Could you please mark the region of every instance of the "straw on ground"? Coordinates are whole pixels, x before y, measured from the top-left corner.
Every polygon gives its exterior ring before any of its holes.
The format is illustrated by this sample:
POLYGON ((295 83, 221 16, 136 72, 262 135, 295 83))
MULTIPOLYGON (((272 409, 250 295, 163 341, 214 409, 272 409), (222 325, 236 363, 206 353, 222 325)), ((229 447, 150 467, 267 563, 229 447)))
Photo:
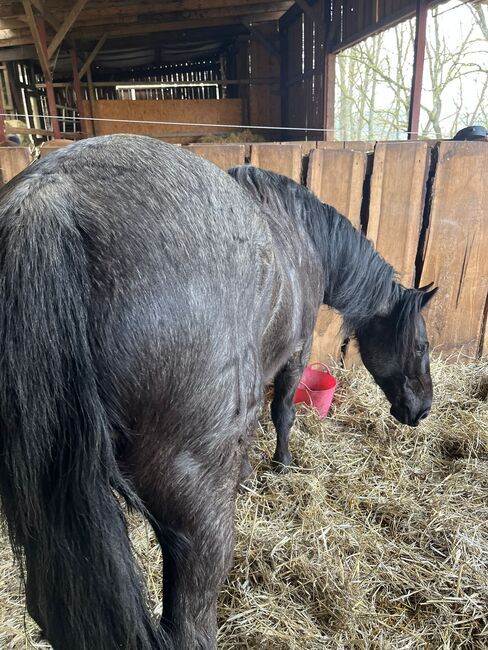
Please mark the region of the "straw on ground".
MULTIPOLYGON (((335 369, 339 382, 331 417, 322 422, 308 409, 300 408, 290 443, 298 468, 283 476, 268 470, 275 436, 267 408, 262 418, 250 459, 256 470, 250 485, 237 499, 235 565, 220 597, 220 650, 264 648, 268 650, 414 650, 487 649, 488 638, 488 365, 435 362, 432 366, 436 400, 431 416, 414 430, 397 424, 389 415, 387 403, 364 369, 346 370, 335 369)), ((14 649, 50 647, 38 639, 36 627, 24 613, 22 594, 6 539, 2 538, 0 565, 0 647, 14 649)), ((160 611, 160 553, 148 527, 138 516, 131 519, 131 534, 147 578, 154 611, 160 611)))

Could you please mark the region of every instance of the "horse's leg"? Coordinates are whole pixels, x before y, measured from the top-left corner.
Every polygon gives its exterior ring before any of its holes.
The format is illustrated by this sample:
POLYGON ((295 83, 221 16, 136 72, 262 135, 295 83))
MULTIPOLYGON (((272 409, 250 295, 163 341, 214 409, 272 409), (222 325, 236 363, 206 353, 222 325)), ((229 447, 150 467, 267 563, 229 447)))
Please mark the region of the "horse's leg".
POLYGON ((26 552, 26 579, 25 588, 26 606, 29 614, 38 626, 40 629, 40 636, 43 640, 45 637, 45 623, 40 611, 39 594, 36 563, 33 559, 31 549, 26 552))
POLYGON ((200 449, 189 446, 188 451, 183 448, 169 457, 161 458, 161 449, 155 452, 155 445, 144 441, 143 453, 129 459, 130 470, 137 489, 148 510, 163 553, 164 564, 163 579, 163 608, 162 623, 176 650, 214 650, 216 646, 217 619, 216 610, 218 593, 230 567, 233 551, 233 530, 234 504, 241 470, 244 445, 239 444, 240 436, 222 430, 222 444, 217 444, 214 431, 200 449))
POLYGON ((278 472, 286 472, 291 463, 292 458, 289 449, 289 434, 294 421, 296 410, 293 401, 294 396, 303 372, 310 351, 311 339, 306 342, 302 350, 294 354, 276 376, 274 382, 274 395, 271 405, 271 417, 277 433, 277 443, 272 462, 273 468, 278 472))

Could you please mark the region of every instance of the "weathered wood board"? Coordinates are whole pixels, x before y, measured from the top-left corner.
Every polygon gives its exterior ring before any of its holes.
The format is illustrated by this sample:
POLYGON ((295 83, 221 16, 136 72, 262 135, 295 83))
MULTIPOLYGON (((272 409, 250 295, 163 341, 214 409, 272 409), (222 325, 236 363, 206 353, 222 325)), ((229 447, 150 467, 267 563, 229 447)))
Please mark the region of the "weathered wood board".
POLYGON ((245 164, 246 145, 242 144, 225 144, 221 145, 207 144, 192 144, 188 146, 192 152, 208 160, 226 171, 234 166, 245 164))
POLYGON ((300 184, 302 173, 302 146, 299 144, 288 144, 269 143, 265 144, 251 144, 251 164, 260 168, 287 176, 300 184))
POLYGON ((347 150, 339 150, 320 148, 310 152, 307 180, 307 187, 318 196, 321 201, 333 206, 342 214, 348 217, 356 228, 360 228, 360 219, 364 182, 367 165, 367 155, 359 151, 347 150))
POLYGON ((426 316, 431 346, 446 354, 461 350, 470 357, 474 357, 483 349, 481 338, 488 295, 488 184, 486 180, 488 165, 488 145, 483 142, 444 142, 439 145, 439 155, 433 189, 430 223, 421 279, 421 285, 433 282, 439 287, 438 293, 426 310, 426 316))
MULTIPOLYGON (((364 183, 367 167, 367 156, 364 152, 350 150, 329 148, 320 148, 311 151, 307 179, 307 187, 315 193, 322 202, 332 205, 342 214, 348 217, 356 228, 360 229, 360 222, 364 183)), ((342 319, 334 310, 324 306, 319 311, 311 354, 311 361, 330 362, 331 359, 339 360, 343 338, 341 333, 342 319)))
POLYGON ((84 101, 83 106, 86 117, 96 117, 96 135, 120 133, 138 134, 162 138, 171 136, 170 140, 174 143, 186 143, 194 141, 192 134, 199 133, 231 132, 235 130, 222 125, 242 125, 242 103, 240 99, 202 99, 180 100, 168 99, 163 101, 155 100, 96 100, 93 104, 93 116, 89 101, 84 101), (215 126, 199 126, 202 124, 210 124, 215 126), (133 120, 128 122, 110 120, 133 120))
POLYGON ((401 282, 407 286, 412 286, 415 278, 415 264, 422 222, 432 146, 424 142, 377 143, 375 150, 371 184, 367 235, 378 251, 395 269, 401 282))
POLYGON ((73 140, 61 139, 54 139, 44 142, 39 148, 39 156, 42 157, 58 149, 69 145, 73 143, 73 140))
POLYGON ((4 147, 0 147, 0 185, 5 184, 29 165, 31 161, 31 155, 29 149, 25 147, 6 146, 4 147))

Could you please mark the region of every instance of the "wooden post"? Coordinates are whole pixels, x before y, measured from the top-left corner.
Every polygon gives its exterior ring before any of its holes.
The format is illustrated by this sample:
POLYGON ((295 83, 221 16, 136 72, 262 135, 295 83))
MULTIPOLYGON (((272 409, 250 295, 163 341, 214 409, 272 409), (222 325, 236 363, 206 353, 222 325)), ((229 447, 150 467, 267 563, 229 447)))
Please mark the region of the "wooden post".
POLYGON ((4 115, 5 111, 3 101, 3 90, 1 80, 0 82, 0 143, 2 143, 6 140, 5 119, 4 115))
POLYGON ((70 50, 72 67, 73 77, 73 87, 75 94, 76 104, 80 119, 80 130, 83 135, 86 135, 86 124, 84 120, 84 116, 83 99, 82 95, 80 79, 78 71, 78 67, 77 54, 76 49, 73 48, 70 50))
MULTIPOLYGON (((44 70, 46 87, 46 93, 49 113, 54 137, 59 140, 61 137, 59 122, 57 116, 57 111, 53 85, 52 79, 52 75, 49 70, 44 70)), ((44 19, 40 16, 36 16, 35 19, 37 30, 39 37, 39 42, 45 57, 48 61, 46 35, 44 19)))
POLYGON ((335 68, 336 54, 325 51, 324 72, 324 112, 323 116, 324 132, 324 140, 334 140, 335 138, 334 127, 335 105, 335 68))
MULTIPOLYGON (((86 73, 87 77, 88 91, 90 107, 91 116, 92 118, 96 117, 95 114, 95 104, 96 98, 93 83, 91 71, 91 66, 88 66, 86 73)), ((96 129, 96 121, 92 119, 91 125, 93 136, 97 136, 96 129)))
POLYGON ((417 0, 416 15, 416 29, 415 40, 414 65, 411 90, 408 129, 408 140, 416 140, 418 137, 422 87, 425 55, 426 33, 427 13, 428 9, 425 0, 417 0))

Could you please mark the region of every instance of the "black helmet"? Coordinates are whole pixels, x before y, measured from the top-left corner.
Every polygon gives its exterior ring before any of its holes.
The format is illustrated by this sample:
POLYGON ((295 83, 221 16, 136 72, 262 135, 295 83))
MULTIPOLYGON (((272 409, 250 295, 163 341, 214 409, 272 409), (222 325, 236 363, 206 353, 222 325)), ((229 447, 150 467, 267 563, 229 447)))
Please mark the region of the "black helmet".
POLYGON ((453 140, 488 140, 488 132, 486 128, 480 125, 474 125, 462 129, 455 134, 453 140))

